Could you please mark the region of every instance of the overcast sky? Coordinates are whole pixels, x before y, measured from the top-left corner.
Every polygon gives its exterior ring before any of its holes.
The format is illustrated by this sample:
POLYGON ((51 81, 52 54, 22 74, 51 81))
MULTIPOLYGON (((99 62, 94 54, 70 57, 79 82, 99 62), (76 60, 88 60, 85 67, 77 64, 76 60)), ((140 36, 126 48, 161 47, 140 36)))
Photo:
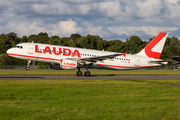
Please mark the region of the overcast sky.
POLYGON ((56 35, 60 37, 69 37, 73 33, 78 33, 82 36, 86 36, 88 34, 94 35, 98 35, 102 38, 108 40, 118 39, 121 40, 125 40, 131 36, 135 35, 139 36, 142 40, 147 40, 151 37, 156 36, 160 32, 168 32, 170 37, 173 36, 180 37, 180 0, 0 0, 0 34, 5 33, 15 32, 20 37, 24 36, 24 35, 28 36, 32 34, 37 34, 41 32, 47 32, 49 36, 56 35))

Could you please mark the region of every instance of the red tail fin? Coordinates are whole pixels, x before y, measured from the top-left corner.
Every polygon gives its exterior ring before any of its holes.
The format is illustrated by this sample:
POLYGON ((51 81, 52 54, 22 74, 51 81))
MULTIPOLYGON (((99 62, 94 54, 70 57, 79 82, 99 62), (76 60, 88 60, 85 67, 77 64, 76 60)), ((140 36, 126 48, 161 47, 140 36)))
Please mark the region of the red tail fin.
POLYGON ((164 33, 162 32, 160 33, 146 46, 142 51, 137 54, 138 55, 148 57, 155 58, 159 59, 163 48, 164 46, 164 44, 168 35, 168 33, 164 33))

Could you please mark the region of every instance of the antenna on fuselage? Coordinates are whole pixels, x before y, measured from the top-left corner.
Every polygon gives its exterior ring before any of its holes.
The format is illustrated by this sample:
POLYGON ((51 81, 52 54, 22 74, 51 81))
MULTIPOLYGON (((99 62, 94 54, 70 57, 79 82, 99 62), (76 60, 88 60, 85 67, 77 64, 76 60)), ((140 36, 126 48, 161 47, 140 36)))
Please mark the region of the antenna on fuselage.
POLYGON ((32 43, 34 42, 33 40, 32 43))

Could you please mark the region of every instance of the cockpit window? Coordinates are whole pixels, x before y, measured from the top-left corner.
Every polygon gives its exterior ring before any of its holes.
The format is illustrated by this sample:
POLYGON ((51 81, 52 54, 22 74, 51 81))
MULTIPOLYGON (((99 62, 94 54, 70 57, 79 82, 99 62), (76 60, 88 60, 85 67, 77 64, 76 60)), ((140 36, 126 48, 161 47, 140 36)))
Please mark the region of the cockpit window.
POLYGON ((14 48, 18 48, 22 49, 24 47, 20 46, 14 46, 14 48))

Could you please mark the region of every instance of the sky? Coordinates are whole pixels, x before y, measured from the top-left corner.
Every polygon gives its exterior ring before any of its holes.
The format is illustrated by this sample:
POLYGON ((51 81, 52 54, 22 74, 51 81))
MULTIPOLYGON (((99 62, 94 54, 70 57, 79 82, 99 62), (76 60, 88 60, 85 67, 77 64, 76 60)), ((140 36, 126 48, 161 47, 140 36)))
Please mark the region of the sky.
POLYGON ((131 36, 135 35, 139 36, 143 40, 149 40, 149 38, 156 36, 160 32, 168 32, 169 36, 170 37, 174 36, 180 38, 180 0, 0 0, 0 34, 7 34, 11 32, 15 32, 19 37, 32 35, 33 34, 37 34, 41 32, 46 32, 50 37, 55 35, 61 37, 70 37, 72 33, 77 33, 82 36, 91 35, 98 35, 102 38, 106 40, 112 40, 116 39, 121 40, 125 40, 131 36))

